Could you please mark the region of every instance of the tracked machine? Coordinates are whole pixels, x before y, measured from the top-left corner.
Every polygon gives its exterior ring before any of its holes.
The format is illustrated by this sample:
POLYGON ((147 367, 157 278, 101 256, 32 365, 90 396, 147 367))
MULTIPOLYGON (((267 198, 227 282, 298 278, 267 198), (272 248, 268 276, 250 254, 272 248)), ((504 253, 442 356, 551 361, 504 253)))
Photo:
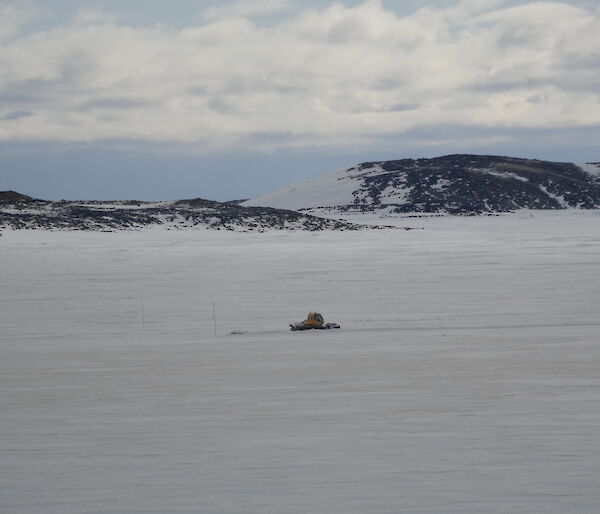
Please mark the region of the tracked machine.
POLYGON ((340 325, 336 323, 325 323, 323 316, 319 313, 315 312, 311 312, 304 321, 297 323, 290 323, 290 328, 292 331, 307 330, 316 329, 320 330, 329 329, 339 329, 340 325))

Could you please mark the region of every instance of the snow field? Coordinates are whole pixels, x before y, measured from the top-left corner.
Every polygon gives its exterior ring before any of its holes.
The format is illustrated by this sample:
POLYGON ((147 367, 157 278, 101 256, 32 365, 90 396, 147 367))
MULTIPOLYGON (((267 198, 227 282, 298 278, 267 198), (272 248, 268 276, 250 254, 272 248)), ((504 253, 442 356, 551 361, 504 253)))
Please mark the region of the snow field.
POLYGON ((596 513, 600 508, 597 479, 600 468, 600 355, 597 299, 600 294, 600 237, 598 213, 564 212, 473 218, 407 218, 398 221, 424 230, 345 233, 280 233, 252 234, 150 231, 117 234, 8 231, 0 238, 0 512, 25 514, 192 513, 557 513, 596 513), (288 332, 287 322, 301 320, 309 310, 318 310, 343 329, 317 332, 288 332), (217 313, 217 337, 212 318, 214 300, 217 313))

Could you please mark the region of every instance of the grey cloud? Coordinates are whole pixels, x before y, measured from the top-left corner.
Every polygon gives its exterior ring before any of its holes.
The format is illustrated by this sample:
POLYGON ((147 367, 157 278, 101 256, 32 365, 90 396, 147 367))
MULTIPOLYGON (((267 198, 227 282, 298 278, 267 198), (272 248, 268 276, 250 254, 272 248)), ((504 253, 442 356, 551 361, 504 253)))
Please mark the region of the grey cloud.
POLYGON ((237 110, 231 103, 221 99, 215 98, 208 101, 209 106, 212 110, 224 115, 234 114, 237 110))
POLYGON ((410 111, 418 109, 420 106, 420 104, 414 103, 400 103, 394 105, 387 109, 387 111, 393 112, 410 111))
POLYGON ((144 99, 124 98, 105 98, 103 99, 93 99, 85 102, 80 105, 79 109, 83 111, 87 111, 99 109, 102 110, 127 110, 144 108, 152 103, 144 99))
POLYGON ((246 138, 249 142, 256 143, 266 143, 270 144, 274 141, 280 144, 290 144, 296 139, 300 137, 305 137, 307 136, 299 136, 298 134, 294 134, 290 132, 259 132, 250 134, 246 138))
POLYGON ((18 120, 24 118, 31 117, 29 116, 34 116, 34 112, 28 111, 12 111, 3 116, 2 119, 6 121, 11 121, 18 120))
POLYGON ((491 79, 488 81, 470 85, 466 87, 466 90, 474 92, 486 93, 491 94, 504 92, 517 89, 533 89, 545 86, 549 84, 548 80, 533 79, 525 77, 518 79, 505 77, 504 79, 491 79))
POLYGON ((573 53, 565 55, 563 60, 561 63, 562 68, 566 71, 570 71, 576 74, 578 71, 593 70, 600 70, 600 48, 598 51, 590 54, 584 55, 573 53))
POLYGON ((52 96, 52 83, 45 80, 34 79, 17 82, 9 82, 3 86, 0 86, 0 102, 7 104, 43 104, 51 101, 52 96))
POLYGON ((409 80, 402 75, 398 74, 394 76, 388 75, 387 76, 378 78, 374 81, 373 88, 378 91, 390 91, 397 90, 404 87, 409 84, 409 80))
POLYGON ((414 111, 420 108, 422 104, 414 103, 398 103, 388 106, 381 107, 365 106, 367 105, 360 106, 356 105, 352 108, 351 112, 357 114, 370 114, 400 112, 414 111))
POLYGON ((203 86, 195 86, 187 88, 187 93, 192 96, 195 97, 204 97, 209 96, 210 92, 209 89, 203 86))
POLYGON ((536 42, 539 38, 540 34, 532 31, 531 27, 522 27, 512 28, 512 27, 503 31, 497 40, 499 48, 503 49, 505 51, 514 51, 517 49, 530 46, 536 42))

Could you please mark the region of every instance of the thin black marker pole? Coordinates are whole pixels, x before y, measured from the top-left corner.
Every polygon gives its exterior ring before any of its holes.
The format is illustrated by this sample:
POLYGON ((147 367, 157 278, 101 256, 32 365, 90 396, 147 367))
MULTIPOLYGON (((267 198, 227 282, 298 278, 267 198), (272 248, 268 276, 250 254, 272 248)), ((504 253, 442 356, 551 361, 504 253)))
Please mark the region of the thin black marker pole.
POLYGON ((217 335, 217 329, 216 310, 216 304, 214 298, 213 301, 213 318, 214 332, 215 338, 217 335))

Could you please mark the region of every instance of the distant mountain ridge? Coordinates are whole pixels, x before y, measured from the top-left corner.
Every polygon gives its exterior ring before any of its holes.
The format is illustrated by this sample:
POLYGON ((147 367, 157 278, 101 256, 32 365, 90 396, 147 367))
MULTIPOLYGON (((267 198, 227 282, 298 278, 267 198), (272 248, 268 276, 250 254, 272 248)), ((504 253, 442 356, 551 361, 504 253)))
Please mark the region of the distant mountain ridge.
POLYGON ((148 227, 159 226, 168 229, 188 229, 193 228, 234 231, 297 230, 357 230, 365 227, 338 220, 321 218, 288 210, 259 207, 243 207, 233 203, 223 203, 199 198, 172 202, 154 202, 120 201, 113 202, 91 201, 87 202, 69 201, 52 202, 37 199, 11 191, 0 191, 0 228, 23 229, 111 231, 128 230, 136 230, 148 227))
POLYGON ((0 191, 0 205, 19 205, 27 203, 35 202, 36 200, 29 196, 18 193, 14 191, 0 191))
POLYGON ((386 161, 366 162, 301 183, 292 185, 247 201, 241 205, 279 207, 283 205, 299 211, 316 212, 320 210, 404 213, 416 212, 423 213, 475 214, 508 212, 520 209, 562 209, 566 208, 593 209, 600 208, 600 163, 573 164, 509 157, 460 154, 427 159, 407 159, 386 161))
POLYGON ((171 229, 204 228, 215 230, 243 231, 288 230, 357 230, 365 227, 333 218, 337 212, 368 212, 388 214, 427 213, 465 214, 469 215, 508 212, 520 209, 600 209, 600 161, 581 164, 564 163, 509 157, 460 154, 427 159, 409 159, 367 162, 292 185, 247 201, 218 202, 199 198, 170 202, 104 201, 45 201, 12 191, 0 191, 0 228, 103 231, 132 230, 155 226, 171 229))

